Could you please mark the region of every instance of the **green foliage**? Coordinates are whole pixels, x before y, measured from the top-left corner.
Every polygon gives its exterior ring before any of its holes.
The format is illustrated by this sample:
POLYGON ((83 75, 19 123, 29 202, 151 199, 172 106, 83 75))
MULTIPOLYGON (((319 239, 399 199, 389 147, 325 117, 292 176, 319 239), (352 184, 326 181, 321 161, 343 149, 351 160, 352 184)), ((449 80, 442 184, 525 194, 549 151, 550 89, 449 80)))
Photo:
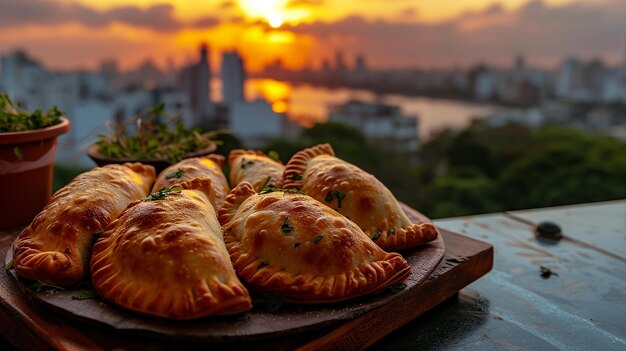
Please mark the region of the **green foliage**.
POLYGON ((545 129, 536 131, 535 139, 539 148, 519 159, 503 172, 500 182, 500 199, 508 209, 516 209, 552 206, 617 199, 626 197, 626 143, 607 137, 564 130, 545 129))
POLYGON ((202 132, 198 129, 187 129, 184 125, 180 115, 173 116, 166 112, 163 104, 158 104, 153 107, 136 115, 132 119, 120 124, 116 124, 110 134, 99 134, 98 146, 100 154, 107 157, 117 159, 152 160, 163 160, 173 163, 180 161, 187 154, 208 149, 219 142, 215 139, 219 132, 215 131, 208 131, 202 132))
POLYGON ((20 103, 15 103, 4 93, 0 92, 0 133, 9 132, 19 132, 44 128, 61 123, 60 117, 64 115, 64 113, 56 107, 50 108, 46 113, 38 109, 31 113, 28 112, 22 109, 20 103))
POLYGON ((456 132, 448 131, 422 148, 422 157, 426 168, 424 172, 430 176, 427 182, 431 192, 424 206, 433 217, 444 217, 518 209, 544 207, 626 198, 626 143, 607 136, 586 133, 564 128, 542 128, 533 130, 514 124, 498 127, 489 127, 477 124, 465 130, 456 132))
POLYGON ((463 174, 455 174, 445 175, 437 178, 431 186, 433 203, 433 208, 430 214, 434 218, 458 216, 491 212, 498 211, 500 207, 495 200, 497 187, 494 181, 490 178, 478 172, 474 173, 470 173, 463 174))
POLYGON ((323 143, 330 143, 338 156, 372 173, 388 187, 400 201, 404 202, 433 218, 438 218, 495 212, 517 209, 543 207, 626 198, 626 143, 606 136, 586 133, 564 128, 548 128, 532 129, 516 124, 492 127, 478 123, 459 131, 444 131, 423 146, 418 155, 419 163, 410 162, 410 155, 395 154, 382 147, 370 144, 358 130, 337 123, 327 123, 305 130, 296 142, 277 140, 266 146, 265 150, 277 150, 286 162, 291 155, 304 148, 323 143))

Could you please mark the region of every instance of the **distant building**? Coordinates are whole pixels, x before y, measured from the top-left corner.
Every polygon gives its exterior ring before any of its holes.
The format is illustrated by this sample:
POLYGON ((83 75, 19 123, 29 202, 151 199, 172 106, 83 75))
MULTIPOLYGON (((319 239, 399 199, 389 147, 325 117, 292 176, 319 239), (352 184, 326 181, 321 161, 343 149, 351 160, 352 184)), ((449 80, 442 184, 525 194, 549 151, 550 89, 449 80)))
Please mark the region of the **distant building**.
POLYGON ((283 114, 274 113, 270 104, 266 100, 260 99, 252 102, 237 102, 232 104, 229 109, 227 130, 228 128, 249 147, 259 147, 269 140, 283 136, 283 133, 288 127, 289 122, 283 114))
POLYGON ((244 84, 246 77, 243 61, 240 55, 235 51, 230 52, 224 52, 222 58, 221 72, 223 96, 223 102, 226 104, 231 104, 245 101, 244 92, 244 84))
POLYGON ((418 150, 420 145, 419 140, 419 120, 417 116, 411 115, 403 115, 399 107, 394 105, 378 103, 372 103, 356 100, 351 100, 343 104, 332 106, 329 115, 329 120, 349 125, 361 130, 367 138, 378 142, 382 145, 388 145, 393 151, 401 153, 406 152, 414 152, 418 150))
POLYGON ((200 57, 198 62, 188 65, 181 70, 179 79, 180 87, 188 94, 191 108, 195 119, 194 124, 199 126, 210 127, 215 124, 214 118, 215 114, 214 108, 210 100, 210 87, 209 85, 211 74, 209 59, 209 50, 207 45, 203 44, 200 48, 200 57))
POLYGON ((130 79, 117 72, 117 66, 114 61, 103 62, 100 71, 82 71, 56 72, 48 70, 23 52, 18 51, 1 57, 0 88, 15 100, 22 102, 27 110, 40 109, 44 110, 56 105, 64 111, 71 124, 70 132, 60 137, 56 162, 75 164, 86 167, 93 166, 93 162, 86 157, 87 148, 95 141, 98 133, 106 132, 108 126, 115 122, 123 122, 138 113, 160 102, 165 102, 167 111, 173 114, 181 113, 187 126, 194 123, 187 94, 171 85, 138 84, 121 88, 116 85, 115 78, 130 79))

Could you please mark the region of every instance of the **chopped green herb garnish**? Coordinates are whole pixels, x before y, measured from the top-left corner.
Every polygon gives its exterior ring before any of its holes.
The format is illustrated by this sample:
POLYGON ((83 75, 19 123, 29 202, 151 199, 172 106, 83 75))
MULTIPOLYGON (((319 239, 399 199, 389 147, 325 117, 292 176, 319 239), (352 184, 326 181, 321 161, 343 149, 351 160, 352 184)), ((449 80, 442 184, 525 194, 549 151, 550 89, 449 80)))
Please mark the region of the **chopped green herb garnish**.
POLYGON ((295 173, 291 175, 291 179, 294 180, 300 180, 302 179, 302 175, 298 173, 295 173))
POLYGON ((254 161, 250 160, 246 160, 245 158, 242 158, 241 165, 241 169, 245 169, 246 167, 254 164, 254 161))
POLYGON ((261 187, 262 191, 263 191, 267 188, 271 188, 272 186, 267 184, 270 182, 271 178, 272 177, 268 176, 261 187))
POLYGON ((15 147, 13 150, 14 153, 16 157, 19 161, 23 161, 24 157, 24 156, 20 148, 19 147, 15 147))
POLYGON ((299 248, 300 247, 300 243, 294 243, 293 246, 295 248, 299 248))
POLYGON ((325 201, 328 202, 332 202, 333 198, 333 195, 331 191, 328 191, 328 192, 325 197, 325 201))
POLYGON ((268 156, 272 159, 280 162, 280 157, 278 152, 274 150, 272 150, 268 152, 268 156))
POLYGON ((321 235, 319 235, 314 238, 314 243, 316 244, 320 242, 323 238, 323 236, 321 235))
POLYGON ((268 263, 264 262, 261 262, 257 267, 257 269, 260 269, 264 267, 268 266, 268 263))
POLYGON ((401 291, 405 289, 408 286, 404 283, 401 283, 394 285, 390 287, 389 288, 392 293, 396 293, 401 291))
POLYGON ((335 196, 337 197, 338 203, 338 207, 341 208, 342 208, 342 202, 345 197, 345 194, 342 192, 337 190, 336 192, 335 190, 335 196))
POLYGON ((185 170, 181 168, 178 168, 177 170, 167 174, 165 178, 168 180, 171 179, 176 178, 178 179, 182 177, 182 176, 185 172, 185 170))
POLYGON ((289 194, 300 194, 305 195, 305 192, 300 189, 285 189, 274 187, 264 187, 259 194, 265 194, 275 192, 283 192, 289 194))
POLYGON ((30 286, 31 289, 38 293, 48 289, 55 290, 53 289, 60 290, 64 290, 64 288, 58 286, 45 283, 38 280, 33 283, 30 286))
POLYGON ((288 233, 292 231, 294 229, 290 224, 288 220, 288 217, 286 217, 283 224, 282 224, 281 228, 283 232, 284 233, 288 233))
POLYGON ((13 268, 14 264, 15 264, 15 260, 13 259, 12 259, 6 264, 5 269, 6 271, 11 270, 9 269, 13 268))
POLYGON ((250 319, 250 315, 247 313, 243 313, 238 315, 234 318, 238 321, 246 321, 250 319))
POLYGON ((382 233, 380 229, 377 229, 374 233, 371 238, 374 242, 375 241, 380 237, 382 233))
POLYGON ((390 229, 389 229, 387 233, 388 236, 391 236, 395 234, 396 228, 394 227, 390 229))
POLYGON ((81 300, 94 299, 98 297, 97 293, 93 290, 81 290, 77 296, 72 296, 72 300, 81 300))
POLYGON ((165 199, 168 195, 170 195, 174 193, 180 193, 183 189, 179 187, 171 187, 169 188, 163 188, 160 190, 156 192, 151 194, 144 199, 144 201, 150 201, 161 200, 165 199))

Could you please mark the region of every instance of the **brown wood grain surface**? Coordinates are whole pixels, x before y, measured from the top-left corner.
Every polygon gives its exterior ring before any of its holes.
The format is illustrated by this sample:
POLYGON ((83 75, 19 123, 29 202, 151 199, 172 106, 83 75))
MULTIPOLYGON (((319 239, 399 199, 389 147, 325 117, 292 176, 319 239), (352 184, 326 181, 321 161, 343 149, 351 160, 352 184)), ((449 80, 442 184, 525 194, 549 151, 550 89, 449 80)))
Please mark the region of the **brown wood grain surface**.
MULTIPOLYGON (((300 348, 307 349, 356 349, 365 347, 435 306, 487 272, 491 269, 493 253, 490 245, 443 230, 443 237, 447 247, 444 259, 429 278, 397 303, 385 305, 347 322, 339 322, 319 329, 286 336, 263 340, 240 342, 234 341, 219 345, 220 349, 262 350, 267 349, 275 350, 300 348)), ((2 334, 20 349, 44 349, 49 348, 62 350, 99 349, 133 349, 156 350, 179 349, 183 347, 187 349, 198 349, 213 345, 201 340, 163 340, 154 336, 140 335, 131 336, 112 329, 100 327, 78 322, 29 299, 6 274, 0 274, 0 326, 2 334)), ((18 232, 0 232, 0 255, 4 255, 18 232)))

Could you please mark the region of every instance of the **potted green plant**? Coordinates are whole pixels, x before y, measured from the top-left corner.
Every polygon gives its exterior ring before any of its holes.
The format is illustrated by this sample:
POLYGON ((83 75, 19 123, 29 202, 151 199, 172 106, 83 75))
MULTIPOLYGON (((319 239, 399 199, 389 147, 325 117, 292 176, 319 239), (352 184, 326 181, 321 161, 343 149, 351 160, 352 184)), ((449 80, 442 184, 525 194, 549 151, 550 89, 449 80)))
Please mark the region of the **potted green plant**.
POLYGON ((70 122, 63 117, 64 113, 54 106, 46 112, 39 110, 28 112, 22 109, 21 105, 14 103, 5 93, 0 93, 0 185, 4 201, 0 201, 0 210, 1 215, 0 229, 4 229, 25 224, 31 221, 37 213, 41 211, 51 196, 53 167, 57 143, 57 136, 69 132, 70 122))
POLYGON ((202 132, 198 129, 189 129, 184 126, 180 115, 172 115, 166 112, 164 104, 158 104, 153 107, 141 112, 125 122, 112 124, 109 134, 99 134, 97 142, 89 149, 88 156, 99 166, 112 163, 137 162, 152 165, 159 172, 184 158, 201 156, 214 152, 220 142, 216 138, 220 131, 210 131, 202 132))

